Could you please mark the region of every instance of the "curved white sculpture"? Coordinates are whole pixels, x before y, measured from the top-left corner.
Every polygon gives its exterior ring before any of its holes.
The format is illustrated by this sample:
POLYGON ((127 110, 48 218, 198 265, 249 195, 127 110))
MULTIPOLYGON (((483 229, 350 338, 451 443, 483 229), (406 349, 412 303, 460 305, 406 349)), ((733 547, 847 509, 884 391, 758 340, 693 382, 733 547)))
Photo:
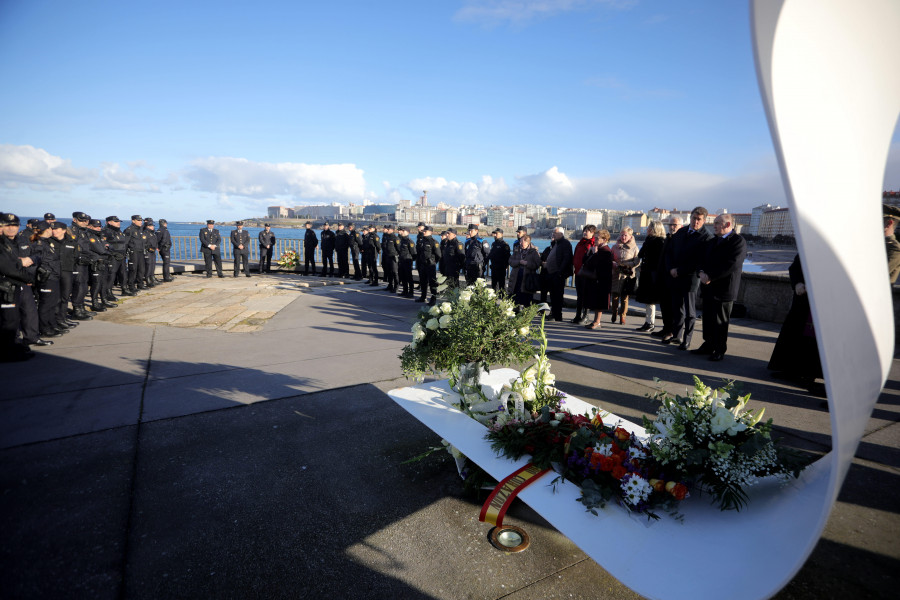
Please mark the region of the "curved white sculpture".
MULTIPOLYGON (((555 496, 538 484, 525 489, 519 496, 625 585, 650 598, 768 598, 788 583, 805 561, 819 539, 889 370, 894 344, 892 303, 881 226, 881 189, 889 145, 900 108, 900 83, 895 36, 900 29, 900 0, 755 0, 750 4, 760 86, 781 167, 807 281, 827 384, 834 450, 805 470, 799 479, 785 488, 765 484, 750 489, 750 503, 741 513, 722 512, 704 500, 683 503, 684 524, 665 518, 645 528, 622 510, 612 506, 594 518, 575 504, 576 486, 563 486, 555 496), (855 243, 839 245, 850 233, 855 243)), ((484 439, 484 428, 440 399, 450 392, 445 381, 391 391, 392 398, 496 478, 502 478, 523 464, 498 458, 484 439)))

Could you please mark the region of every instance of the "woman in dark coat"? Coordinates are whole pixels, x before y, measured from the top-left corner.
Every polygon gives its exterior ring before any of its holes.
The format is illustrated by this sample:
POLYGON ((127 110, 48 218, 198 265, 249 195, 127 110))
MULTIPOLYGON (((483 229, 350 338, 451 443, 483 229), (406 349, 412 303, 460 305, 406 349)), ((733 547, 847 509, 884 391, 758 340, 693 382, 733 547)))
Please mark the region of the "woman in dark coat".
POLYGON ((781 329, 768 365, 768 369, 774 371, 773 376, 797 381, 806 386, 811 386, 815 379, 823 376, 811 314, 810 306, 799 256, 798 254, 789 268, 789 274, 794 293, 792 304, 781 329))
POLYGON ((520 238, 515 251, 512 255, 509 262, 510 272, 508 283, 508 294, 513 297, 516 304, 527 306, 533 303, 534 284, 537 280, 536 272, 541 264, 541 257, 536 248, 531 245, 531 238, 528 234, 520 238))
POLYGON ((597 278, 589 281, 585 287, 585 310, 595 310, 595 316, 592 323, 585 325, 586 328, 594 330, 601 327, 602 312, 610 308, 610 296, 612 287, 613 267, 613 254, 608 245, 610 234, 606 229, 595 232, 596 243, 586 258, 582 273, 587 269, 594 272, 597 278))
POLYGON ((665 229, 660 221, 650 221, 647 230, 647 237, 642 246, 638 255, 641 260, 638 286, 635 296, 636 300, 645 305, 645 323, 636 331, 651 332, 655 329, 656 307, 663 299, 662 283, 658 267, 662 254, 665 238, 665 229))

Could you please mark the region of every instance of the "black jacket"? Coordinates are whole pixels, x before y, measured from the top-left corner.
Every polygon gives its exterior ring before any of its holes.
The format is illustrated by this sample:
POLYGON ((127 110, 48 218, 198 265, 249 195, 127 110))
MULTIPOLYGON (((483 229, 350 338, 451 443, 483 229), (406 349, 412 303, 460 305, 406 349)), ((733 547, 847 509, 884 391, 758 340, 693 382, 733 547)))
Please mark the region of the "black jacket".
POLYGON ((700 268, 710 279, 709 283, 701 286, 702 297, 724 302, 733 301, 737 299, 741 281, 742 267, 746 254, 746 241, 738 234, 733 232, 725 238, 714 237, 706 245, 700 268))
POLYGON ((306 230, 304 241, 304 246, 307 252, 311 252, 318 246, 319 242, 318 238, 315 232, 311 228, 306 230))
POLYGON ((336 246, 336 242, 335 240, 336 236, 335 232, 329 229, 321 231, 320 235, 321 239, 321 250, 324 255, 332 255, 336 246))
POLYGON ((221 254, 221 236, 218 230, 216 229, 209 230, 208 228, 200 229, 199 236, 202 253, 217 254, 221 254), (210 245, 215 245, 215 249, 209 249, 210 245))
POLYGON ((250 250, 250 233, 244 230, 239 231, 235 229, 230 232, 230 240, 233 246, 233 253, 238 254, 249 254, 250 250), (239 245, 243 245, 243 249, 238 248, 239 245))
POLYGON ((496 270, 499 269, 504 270, 508 267, 511 254, 510 248, 507 242, 502 239, 493 241, 488 257, 492 270, 496 270))
POLYGON ((346 254, 351 245, 351 237, 348 231, 340 229, 335 232, 335 252, 346 254))
POLYGON ((681 292, 691 291, 696 292, 699 288, 699 265, 705 254, 706 244, 712 236, 704 227, 692 233, 689 227, 682 227, 670 238, 665 247, 664 256, 667 272, 674 268, 679 272, 677 278, 670 280, 674 289, 681 292))

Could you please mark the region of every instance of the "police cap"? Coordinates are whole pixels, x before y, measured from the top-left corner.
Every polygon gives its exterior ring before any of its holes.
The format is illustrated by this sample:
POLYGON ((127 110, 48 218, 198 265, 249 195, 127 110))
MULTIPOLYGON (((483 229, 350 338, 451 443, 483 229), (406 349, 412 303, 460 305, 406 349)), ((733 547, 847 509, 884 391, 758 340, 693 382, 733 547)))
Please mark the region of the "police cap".
POLYGON ((159 222, 162 226, 163 224, 167 225, 167 223, 168 223, 166 219, 159 219, 158 223, 159 222))
POLYGON ((423 230, 424 231, 432 232, 433 230, 434 229, 430 226, 426 225, 423 230))
POLYGON ((517 232, 520 231, 528 233, 527 232, 527 228, 524 226, 518 226, 516 230, 517 232))
POLYGON ((51 228, 54 230, 64 229, 63 230, 67 229, 67 227, 64 223, 57 221, 56 221, 51 224, 51 228))
POLYGON ((243 221, 236 221, 235 224, 237 226, 243 226, 243 221))
POLYGON ((85 213, 83 212, 77 211, 72 213, 72 218, 75 220, 82 221, 89 220, 89 216, 85 213))
MULTIPOLYGON (((270 227, 270 224, 265 222, 264 227, 270 227)), ((161 222, 161 223, 166 221, 163 220, 159 221, 161 222)))
POLYGON ((101 227, 102 225, 100 220, 98 219, 94 219, 90 220, 89 225, 92 227, 101 227))
POLYGON ((400 226, 396 229, 399 231, 404 231, 408 232, 408 228, 405 226, 400 226))
POLYGON ((116 216, 115 215, 111 215, 106 218, 107 223, 114 222, 120 222, 120 219, 116 216))
POLYGON ((349 227, 353 227, 354 225, 354 223, 352 222, 350 222, 346 225, 349 227))
POLYGON ((455 235, 457 233, 455 228, 451 228, 453 227, 447 229, 448 234, 449 233, 451 233, 455 235))
POLYGON ((468 230, 470 231, 475 230, 479 230, 479 225, 472 223, 468 225, 468 230))
POLYGON ((36 223, 33 228, 39 233, 42 233, 47 230, 51 228, 51 223, 46 221, 42 220, 36 223))
POLYGON ((502 229, 498 228, 497 228, 491 233, 493 234, 500 233, 501 235, 504 233, 502 229))
POLYGON ((12 213, 0 213, 0 225, 5 226, 10 225, 14 225, 18 226, 20 223, 19 217, 12 213))
POLYGON ((209 224, 215 224, 215 221, 213 220, 207 220, 206 223, 209 224))
POLYGON ((54 214, 49 212, 44 214, 44 220, 50 221, 51 220, 55 220, 56 218, 54 214))
POLYGON ((426 225, 425 223, 420 221, 420 222, 417 223, 417 227, 426 227, 426 225))
POLYGON ((140 214, 136 215, 132 215, 131 218, 132 221, 137 220, 143 220, 140 214))
POLYGON ((883 204, 883 217, 891 218, 896 220, 900 218, 900 207, 895 206, 886 204, 883 204))
POLYGON ((33 219, 28 219, 26 223, 28 227, 32 228, 41 220, 36 218, 31 218, 33 219))

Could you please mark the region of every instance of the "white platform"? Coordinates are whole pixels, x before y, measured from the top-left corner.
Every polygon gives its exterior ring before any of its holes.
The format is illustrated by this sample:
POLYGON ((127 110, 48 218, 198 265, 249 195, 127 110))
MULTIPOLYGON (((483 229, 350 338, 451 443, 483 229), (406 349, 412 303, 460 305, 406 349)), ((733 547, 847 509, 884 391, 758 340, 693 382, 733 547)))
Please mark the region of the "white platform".
MULTIPOLYGON (((650 598, 690 598, 731 599, 768 597, 778 591, 793 575, 797 555, 805 555, 808 536, 800 535, 814 525, 819 516, 803 509, 808 500, 826 492, 828 460, 824 460, 807 469, 798 481, 785 486, 766 483, 751 489, 751 503, 739 513, 719 511, 709 497, 690 498, 681 503, 684 523, 666 517, 649 524, 613 503, 594 517, 576 500, 581 494, 574 484, 559 485, 555 494, 548 484, 553 478, 548 474, 521 492, 518 496, 625 585, 650 598), (746 553, 748 548, 766 548, 765 552, 746 553)), ((525 457, 516 462, 496 456, 485 438, 486 428, 451 406, 456 396, 446 380, 392 390, 389 396, 438 435, 446 439, 498 481, 529 461, 525 457)), ((497 369, 482 377, 484 383, 507 381, 517 373, 510 369, 497 369)), ((593 405, 569 396, 565 406, 572 412, 588 411, 593 405)), ((644 429, 623 419, 621 426, 640 435, 644 429)), ((619 419, 607 413, 604 422, 613 425, 619 419)))

